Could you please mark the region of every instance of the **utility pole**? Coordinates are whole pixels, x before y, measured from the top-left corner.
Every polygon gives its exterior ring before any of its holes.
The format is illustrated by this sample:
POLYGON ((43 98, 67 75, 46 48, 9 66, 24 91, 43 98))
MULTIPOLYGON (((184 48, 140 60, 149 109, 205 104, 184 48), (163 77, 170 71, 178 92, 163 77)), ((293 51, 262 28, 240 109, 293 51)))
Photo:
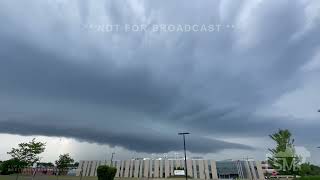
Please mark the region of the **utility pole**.
POLYGON ((187 132, 181 132, 183 133, 178 133, 178 135, 182 135, 183 137, 184 149, 184 153, 185 159, 184 157, 185 165, 185 176, 186 180, 188 180, 187 166, 186 153, 186 148, 185 139, 185 135, 191 134, 187 132))

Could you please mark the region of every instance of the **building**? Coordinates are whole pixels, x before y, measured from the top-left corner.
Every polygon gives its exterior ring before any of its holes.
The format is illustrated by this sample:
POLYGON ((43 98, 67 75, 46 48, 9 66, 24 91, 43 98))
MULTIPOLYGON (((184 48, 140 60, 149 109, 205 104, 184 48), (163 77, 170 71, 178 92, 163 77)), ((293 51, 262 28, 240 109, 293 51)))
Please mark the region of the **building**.
MULTIPOLYGON (((198 159, 188 159, 187 164, 188 176, 189 176, 195 179, 233 179, 237 178, 242 179, 261 180, 265 178, 262 170, 262 165, 260 161, 245 160, 241 160, 233 161, 235 160, 221 161, 198 159)), ((184 159, 145 159, 136 159, 117 161, 113 161, 112 166, 116 167, 117 169, 116 177, 122 177, 126 178, 130 177, 139 178, 167 178, 174 175, 174 169, 179 168, 184 168, 184 159)), ((98 165, 110 165, 110 161, 80 161, 76 176, 97 176, 96 172, 98 165)))

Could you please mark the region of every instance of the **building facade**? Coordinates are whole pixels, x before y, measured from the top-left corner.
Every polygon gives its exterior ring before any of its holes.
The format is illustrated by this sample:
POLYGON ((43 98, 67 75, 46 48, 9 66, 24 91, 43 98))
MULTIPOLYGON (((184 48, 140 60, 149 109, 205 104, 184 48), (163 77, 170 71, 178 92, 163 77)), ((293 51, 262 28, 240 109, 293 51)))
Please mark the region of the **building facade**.
MULTIPOLYGON (((221 161, 209 160, 197 159, 193 160, 189 159, 187 161, 187 166, 188 176, 189 176, 195 179, 236 179, 234 178, 243 179, 260 180, 264 179, 264 175, 262 170, 262 166, 260 161, 246 161, 242 160, 236 161, 221 161)), ((168 178, 174 175, 174 170, 180 168, 184 168, 184 159, 133 159, 131 160, 113 161, 112 166, 117 168, 116 177, 131 178, 168 178)), ((97 170, 98 166, 103 165, 111 165, 111 161, 80 161, 76 176, 97 176, 97 170)))

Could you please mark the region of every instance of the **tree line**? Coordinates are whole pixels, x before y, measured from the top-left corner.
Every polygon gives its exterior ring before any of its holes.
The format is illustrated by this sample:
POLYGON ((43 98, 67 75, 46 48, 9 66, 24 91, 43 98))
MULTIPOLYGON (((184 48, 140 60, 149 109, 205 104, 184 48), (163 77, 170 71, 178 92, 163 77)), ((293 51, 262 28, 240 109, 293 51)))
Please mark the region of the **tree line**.
POLYGON ((40 142, 35 140, 37 139, 33 139, 29 142, 23 143, 18 144, 18 148, 12 148, 11 151, 7 152, 11 157, 11 159, 1 162, 0 163, 0 174, 4 175, 15 174, 19 174, 24 168, 33 167, 36 163, 37 167, 56 168, 57 170, 56 174, 58 175, 67 174, 68 168, 77 167, 79 163, 77 162, 75 163, 73 158, 68 153, 59 155, 58 160, 55 161, 55 165, 50 162, 40 162, 40 154, 44 152, 46 147, 46 142, 40 142))

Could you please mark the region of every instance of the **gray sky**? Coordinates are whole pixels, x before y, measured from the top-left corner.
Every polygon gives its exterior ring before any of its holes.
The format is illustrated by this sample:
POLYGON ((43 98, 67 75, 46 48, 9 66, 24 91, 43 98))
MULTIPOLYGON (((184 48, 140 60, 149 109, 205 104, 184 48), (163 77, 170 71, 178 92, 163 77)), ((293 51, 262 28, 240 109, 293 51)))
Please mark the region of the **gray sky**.
POLYGON ((316 0, 279 1, 275 0, 246 0, 242 1, 226 0, 205 0, 200 2, 176 0, 153 1, 133 0, 129 1, 41 0, 22 1, 2 0, 0 4, 0 138, 5 139, 0 148, 0 159, 16 143, 36 137, 48 142, 48 147, 62 147, 59 151, 47 150, 45 159, 51 160, 58 156, 58 152, 72 152, 77 159, 103 158, 113 151, 117 151, 118 158, 128 158, 134 156, 150 156, 154 154, 173 153, 182 149, 181 138, 177 136, 177 132, 188 131, 192 133, 187 139, 190 153, 207 157, 225 159, 252 156, 258 159, 263 159, 268 147, 273 145, 267 136, 281 128, 290 129, 294 134, 297 146, 306 147, 311 153, 313 162, 319 163, 320 153, 314 148, 320 145, 319 127, 320 89, 320 2, 316 0), (168 27, 204 27, 205 30, 193 29, 187 32, 167 29, 154 29, 162 25, 168 27), (216 27, 209 32, 209 27, 216 27), (94 156, 88 154, 100 154, 94 156))

